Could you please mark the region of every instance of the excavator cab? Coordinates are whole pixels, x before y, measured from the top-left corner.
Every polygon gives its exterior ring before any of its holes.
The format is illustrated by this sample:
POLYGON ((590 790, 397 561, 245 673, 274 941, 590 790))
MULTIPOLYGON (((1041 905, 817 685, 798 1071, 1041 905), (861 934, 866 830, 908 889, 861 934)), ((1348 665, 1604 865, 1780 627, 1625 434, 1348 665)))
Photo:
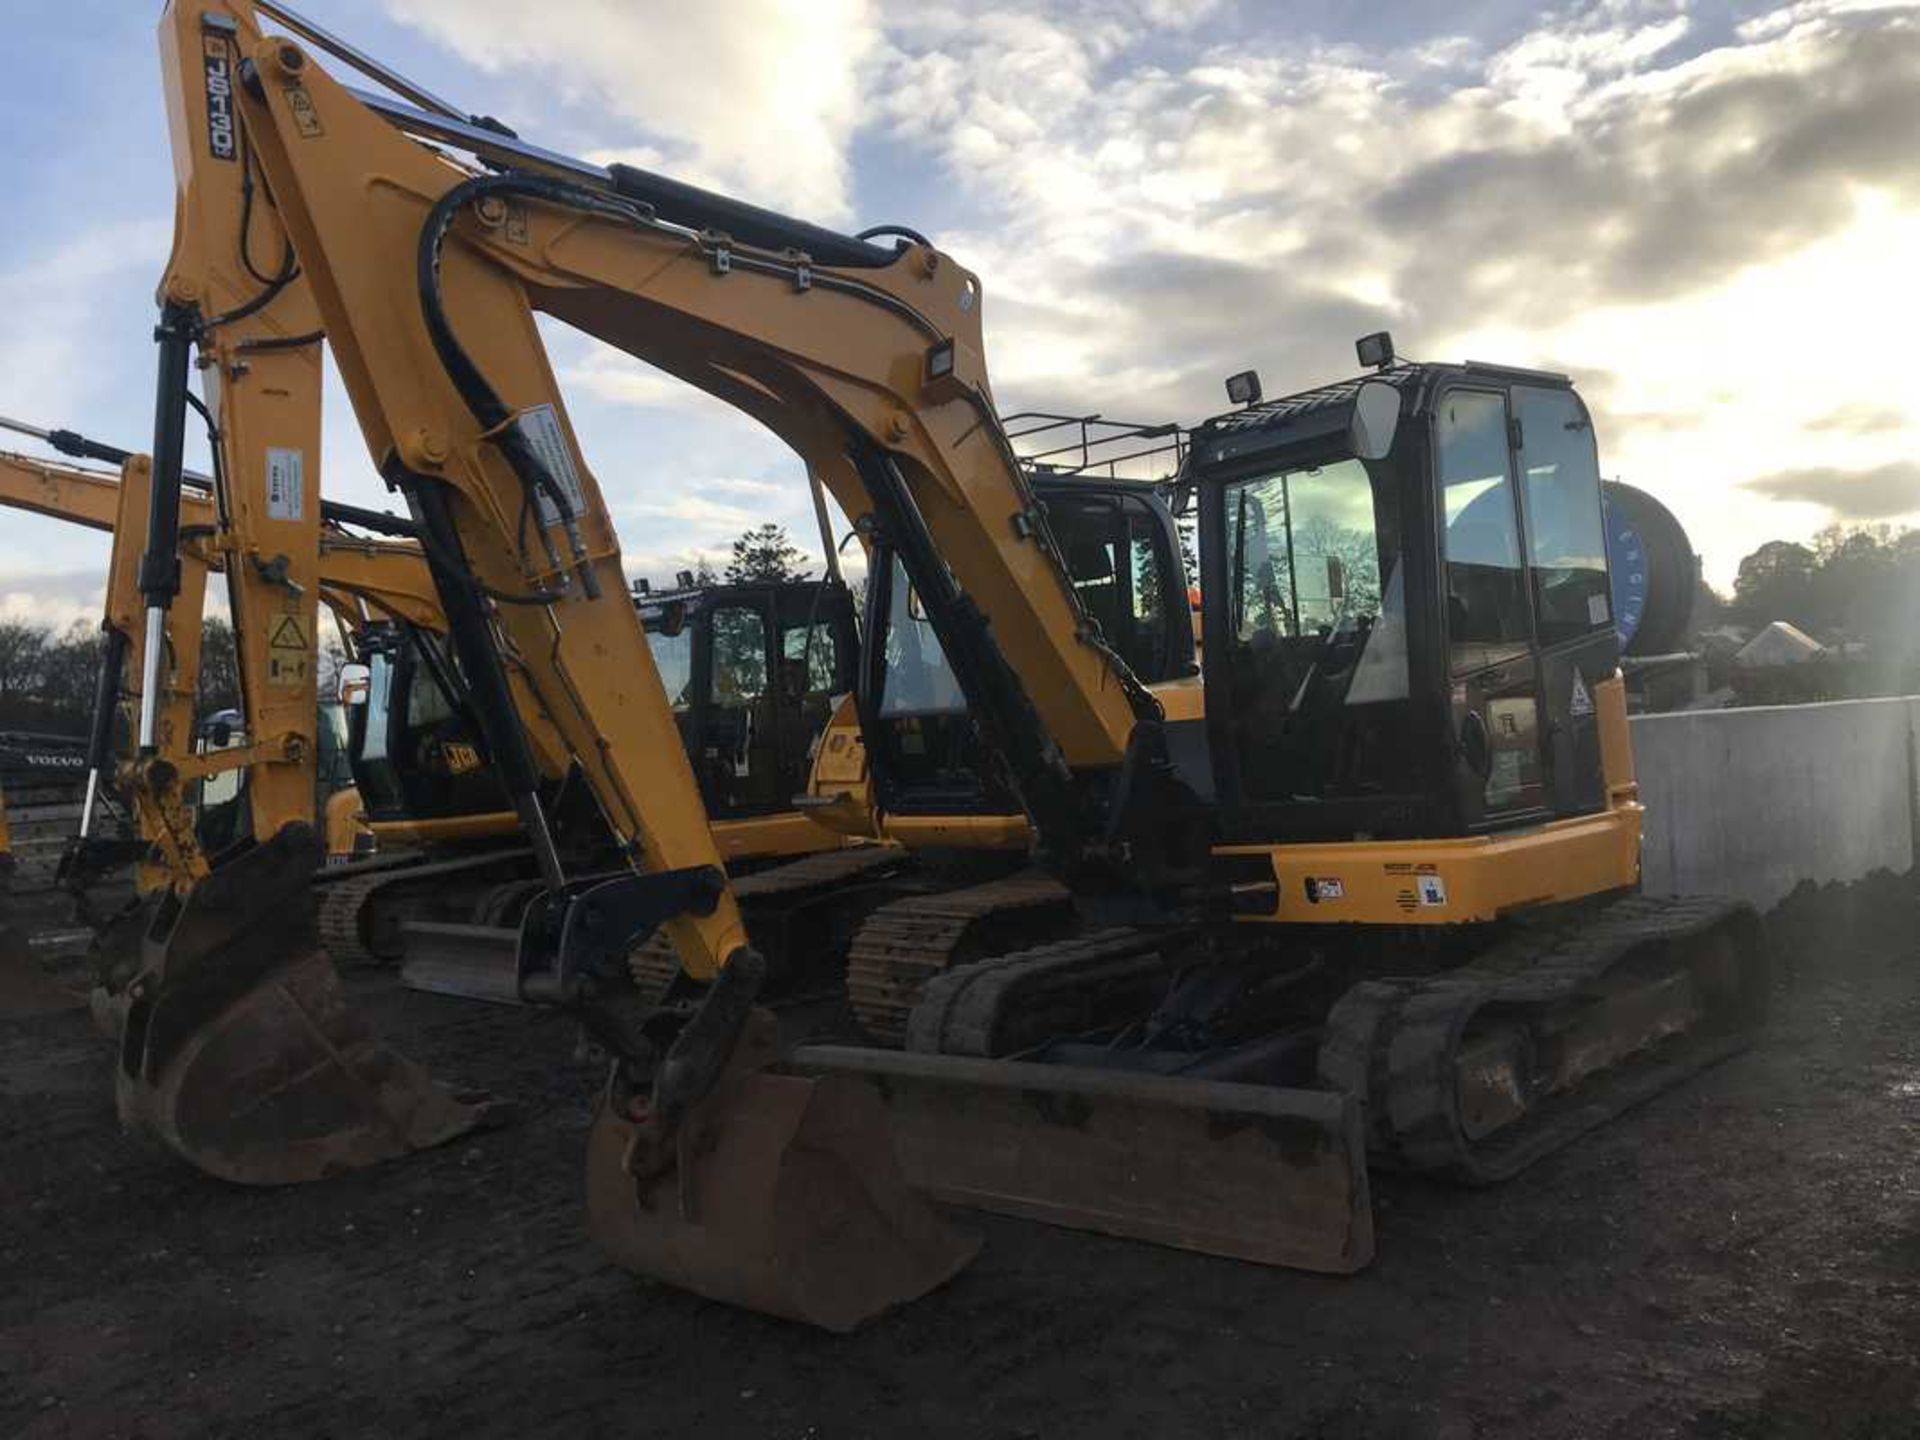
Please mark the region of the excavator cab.
MULTIPOLYGON (((347 748, 347 722, 342 705, 325 701, 316 708, 315 814, 321 817, 326 863, 344 864, 367 846, 371 837, 358 820, 361 805, 347 748)), ((230 852, 253 838, 253 818, 248 796, 248 769, 241 767, 218 770, 188 785, 187 802, 194 812, 195 831, 200 848, 210 856, 230 852)), ((246 746, 248 740, 243 712, 230 708, 213 712, 197 722, 192 753, 207 757, 246 746)))
MULTIPOLYGON (((244 769, 219 770, 188 786, 188 803, 194 811, 195 831, 202 849, 210 855, 226 852, 247 839, 251 833, 251 814, 246 802, 244 769)), ((206 716, 197 724, 192 751, 197 755, 208 756, 246 745, 245 719, 236 709, 222 709, 206 716)))
POLYGON ((1597 453, 1588 412, 1565 377, 1471 362, 1464 365, 1395 365, 1374 375, 1231 412, 1197 431, 1187 478, 1199 482, 1203 563, 1213 580, 1206 591, 1207 721, 1226 841, 1288 842, 1472 836, 1599 812, 1607 802, 1595 692, 1614 678, 1620 650, 1610 608, 1597 453))
MULTIPOLYGON (((898 556, 883 541, 870 559, 860 715, 877 803, 890 815, 1018 814, 1020 807, 977 731, 958 681, 898 556)), ((1173 517, 1152 483, 1076 475, 1037 475, 1032 483, 1075 593, 1103 643, 1110 645, 1144 686, 1190 677, 1197 668, 1180 545, 1173 517)))
POLYGON ((370 821, 379 822, 430 820, 506 811, 510 802, 495 772, 484 764, 481 746, 452 656, 442 636, 401 620, 368 625, 359 638, 356 647, 367 670, 364 686, 356 686, 346 705, 347 755, 370 821))
POLYGON ((805 784, 814 745, 829 716, 832 697, 853 690, 858 638, 851 595, 840 582, 806 580, 705 586, 635 594, 650 648, 695 770, 709 816, 720 822, 787 812, 805 784))

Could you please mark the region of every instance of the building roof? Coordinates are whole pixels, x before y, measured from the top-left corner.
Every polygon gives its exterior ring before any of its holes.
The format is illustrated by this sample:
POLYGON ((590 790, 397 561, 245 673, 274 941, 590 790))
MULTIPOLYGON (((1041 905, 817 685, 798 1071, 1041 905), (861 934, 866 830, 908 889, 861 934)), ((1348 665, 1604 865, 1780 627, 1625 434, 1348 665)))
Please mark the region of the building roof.
POLYGON ((1734 656, 1735 663, 1748 668, 1762 668, 1803 663, 1824 653, 1824 647, 1790 622, 1776 620, 1765 627, 1741 648, 1734 656))

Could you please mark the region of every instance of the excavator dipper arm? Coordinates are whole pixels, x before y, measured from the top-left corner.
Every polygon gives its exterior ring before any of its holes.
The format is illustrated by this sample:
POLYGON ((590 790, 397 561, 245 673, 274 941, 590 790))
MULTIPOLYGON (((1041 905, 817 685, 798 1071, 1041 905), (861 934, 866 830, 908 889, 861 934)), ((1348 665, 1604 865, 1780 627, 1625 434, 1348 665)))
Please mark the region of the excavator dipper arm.
MULTIPOLYGON (((349 1004, 313 924, 308 887, 322 850, 316 824, 316 624, 324 576, 321 564, 319 314, 236 117, 231 86, 240 28, 232 15, 175 6, 159 26, 177 189, 173 250, 161 283, 155 427, 144 526, 127 517, 116 531, 116 576, 139 550, 134 583, 141 601, 140 714, 128 783, 169 874, 146 908, 137 973, 98 1009, 118 1021, 117 1099, 123 1120, 210 1174, 245 1183, 290 1184, 373 1163, 464 1134, 497 1113, 447 1089, 377 1039, 349 1004), (182 789, 194 770, 185 736, 162 727, 170 613, 180 595, 186 541, 223 570, 233 615, 245 722, 250 838, 219 854, 201 851, 182 789), (206 426, 214 459, 211 534, 203 539, 183 532, 184 436, 191 409, 206 426)), ((106 657, 96 717, 96 741, 105 735, 130 637, 106 657)), ((198 596, 175 631, 199 633, 198 596)), ((134 630, 110 616, 109 637, 134 630)))

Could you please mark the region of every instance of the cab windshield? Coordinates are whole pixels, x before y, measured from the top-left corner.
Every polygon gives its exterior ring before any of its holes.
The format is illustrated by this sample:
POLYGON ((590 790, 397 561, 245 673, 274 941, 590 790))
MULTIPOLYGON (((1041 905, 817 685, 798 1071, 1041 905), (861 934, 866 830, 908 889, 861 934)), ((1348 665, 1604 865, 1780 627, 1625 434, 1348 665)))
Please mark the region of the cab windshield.
POLYGON ((1409 680, 1398 506, 1386 469, 1340 454, 1271 466, 1269 470, 1224 485, 1224 552, 1229 610, 1226 663, 1233 700, 1229 731, 1246 797, 1258 801, 1300 801, 1369 795, 1396 789, 1404 779, 1409 680))

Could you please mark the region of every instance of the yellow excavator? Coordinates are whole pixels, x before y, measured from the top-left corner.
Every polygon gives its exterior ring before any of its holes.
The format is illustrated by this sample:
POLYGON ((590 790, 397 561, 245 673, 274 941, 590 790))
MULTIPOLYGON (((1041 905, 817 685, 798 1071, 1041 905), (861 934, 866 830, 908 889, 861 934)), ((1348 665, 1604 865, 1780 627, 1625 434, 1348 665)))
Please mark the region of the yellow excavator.
MULTIPOLYGON (((330 877, 321 892, 321 933, 334 959, 399 963, 404 982, 416 988, 501 1000, 513 999, 513 940, 521 903, 540 888, 514 813, 475 720, 460 667, 439 627, 396 622, 367 626, 358 649, 367 671, 358 702, 348 708, 350 756, 381 851, 419 857, 399 863, 385 857, 330 877)), ((753 874, 762 893, 781 893, 779 924, 801 928, 843 925, 853 882, 876 883, 901 865, 898 856, 815 825, 793 806, 833 697, 851 688, 857 645, 853 605, 845 586, 832 579, 636 590, 632 597, 661 669, 672 676, 674 713, 682 742, 695 761, 716 840, 733 874, 753 874)), ((560 807, 582 806, 563 746, 517 673, 508 676, 546 791, 560 807)), ((577 864, 619 863, 604 826, 586 805, 568 811, 562 845, 577 864)))
MULTIPOLYGON (((1592 425, 1565 377, 1496 366, 1403 364, 1381 336, 1361 345, 1373 373, 1269 402, 1236 376, 1234 409, 1195 430, 1180 475, 1200 519, 1205 681, 1149 691, 1089 612, 991 401, 978 279, 913 232, 834 233, 625 166, 596 167, 526 145, 395 77, 277 4, 170 8, 162 26, 168 97, 192 170, 250 157, 307 275, 371 453, 413 513, 475 709, 545 883, 520 925, 519 993, 573 1011, 615 1056, 588 1145, 589 1223, 621 1263, 721 1299, 842 1329, 946 1280, 975 1248, 914 1195, 912 1184, 968 1203, 1270 1263, 1352 1271, 1372 1254, 1367 1157, 1478 1182, 1500 1178, 1745 1041, 1764 993, 1750 912, 1720 901, 1637 898, 1640 817, 1610 616, 1592 425), (964 699, 981 757, 1027 816, 1036 854, 1085 918, 1067 941, 982 958, 923 979, 907 1010, 906 1045, 785 1045, 756 1000, 764 981, 620 566, 605 502, 575 443, 532 318, 539 311, 733 402, 787 440, 900 572, 964 699), (610 874, 569 871, 504 676, 520 666, 630 865, 610 874), (690 1008, 652 1007, 630 984, 629 954, 660 927, 703 992, 690 1008), (403 100, 349 91, 292 39, 260 32, 257 12, 378 79, 403 100)), ((157 1015, 194 972, 228 974, 224 1005, 191 1010, 193 1043, 267 1053, 257 1000, 311 960, 303 940, 235 910, 224 949, 181 926, 142 978, 157 1015)), ((181 1136, 177 1055, 130 1052, 121 1073, 138 1119, 196 1164, 221 1129, 181 1136)))

